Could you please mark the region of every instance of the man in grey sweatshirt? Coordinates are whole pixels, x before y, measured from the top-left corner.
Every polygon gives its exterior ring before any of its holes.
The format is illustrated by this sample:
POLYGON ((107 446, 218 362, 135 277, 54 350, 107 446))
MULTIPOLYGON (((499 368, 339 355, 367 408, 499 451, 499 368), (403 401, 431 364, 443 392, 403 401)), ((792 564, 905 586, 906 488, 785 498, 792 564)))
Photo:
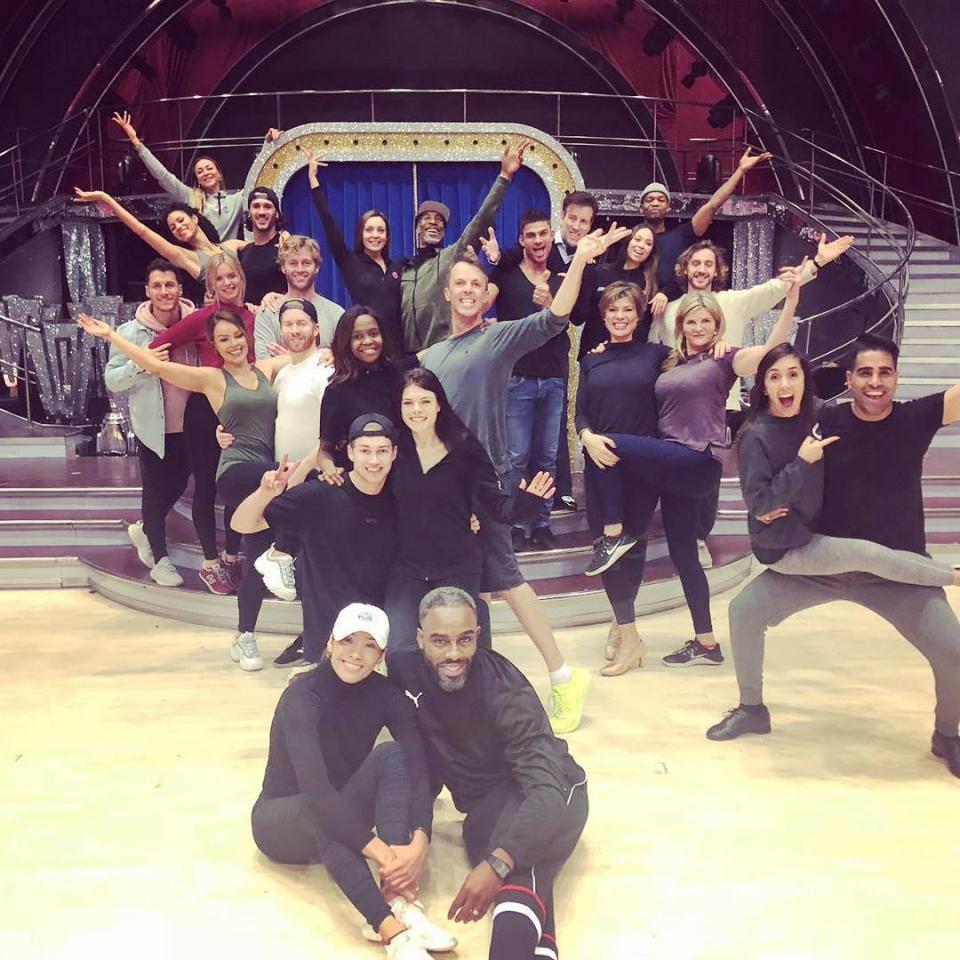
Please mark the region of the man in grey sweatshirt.
MULTIPOLYGON (((509 489, 513 468, 506 445, 506 405, 510 375, 516 360, 563 331, 580 289, 584 267, 630 231, 615 229, 604 235, 599 230, 582 240, 550 308, 521 319, 483 326, 482 315, 488 297, 487 278, 475 256, 460 255, 451 267, 443 295, 450 308, 450 337, 428 348, 421 356, 421 364, 438 376, 454 411, 485 447, 505 489, 509 489)), ((506 600, 545 660, 551 679, 550 721, 555 733, 569 733, 579 725, 589 683, 589 672, 566 665, 534 591, 523 578, 513 552, 509 526, 482 515, 480 519, 484 553, 483 588, 487 593, 497 592, 506 600)))

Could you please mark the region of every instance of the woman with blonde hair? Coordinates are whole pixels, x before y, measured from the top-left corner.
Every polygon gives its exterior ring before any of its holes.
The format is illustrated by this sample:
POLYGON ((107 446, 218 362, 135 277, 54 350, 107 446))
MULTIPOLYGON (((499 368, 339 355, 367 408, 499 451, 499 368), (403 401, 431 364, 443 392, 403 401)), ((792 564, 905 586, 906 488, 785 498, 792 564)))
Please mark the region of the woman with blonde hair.
MULTIPOLYGON (((242 566, 238 558, 241 536, 229 526, 233 510, 229 505, 224 508, 225 549, 222 555, 218 553, 215 515, 216 473, 221 451, 216 439, 216 432, 219 421, 206 396, 201 393, 192 393, 187 400, 184 417, 184 431, 190 468, 194 481, 192 520, 205 557, 198 576, 210 591, 217 594, 231 593, 238 587, 242 577, 242 566)), ((207 321, 220 310, 228 309, 241 318, 247 331, 248 362, 254 362, 254 315, 244 302, 246 277, 236 256, 231 250, 223 250, 210 256, 206 273, 206 290, 209 303, 159 334, 148 346, 151 350, 168 344, 171 349, 190 343, 196 347, 199 366, 223 368, 223 360, 207 335, 207 321)))
MULTIPOLYGON (((592 480, 603 528, 586 574, 595 575, 607 570, 640 542, 642 534, 624 530, 624 489, 627 481, 642 483, 659 492, 663 522, 670 556, 679 574, 694 625, 695 638, 663 660, 666 666, 717 665, 724 659, 712 632, 707 579, 698 560, 696 535, 697 517, 696 501, 718 481, 726 439, 725 406, 730 387, 737 377, 753 375, 765 353, 788 338, 799 295, 798 276, 802 267, 785 275, 789 285, 784 310, 763 346, 730 349, 723 341, 723 312, 713 293, 690 293, 681 300, 676 317, 676 348, 665 354, 654 382, 655 410, 646 413, 654 417, 657 436, 611 431, 600 434, 580 431, 586 453, 597 468, 592 480)), ((638 637, 633 643, 621 645, 607 675, 623 673, 642 658, 644 650, 638 637)))

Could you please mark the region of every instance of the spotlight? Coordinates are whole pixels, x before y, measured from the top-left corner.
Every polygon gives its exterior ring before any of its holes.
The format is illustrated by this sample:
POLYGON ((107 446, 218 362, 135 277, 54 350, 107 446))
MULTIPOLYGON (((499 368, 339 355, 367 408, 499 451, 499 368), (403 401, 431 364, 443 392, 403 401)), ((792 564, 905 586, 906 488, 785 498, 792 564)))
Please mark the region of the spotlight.
POLYGON ((658 22, 647 33, 642 42, 642 48, 645 54, 652 57, 661 55, 666 49, 675 36, 675 30, 666 23, 658 22))
POLYGON ((739 112, 735 102, 729 94, 709 109, 707 120, 710 127, 717 129, 721 129, 730 125, 739 112))
POLYGON ((691 89, 697 79, 708 75, 709 69, 705 61, 698 59, 692 63, 690 68, 686 74, 681 80, 681 84, 687 89, 691 89))

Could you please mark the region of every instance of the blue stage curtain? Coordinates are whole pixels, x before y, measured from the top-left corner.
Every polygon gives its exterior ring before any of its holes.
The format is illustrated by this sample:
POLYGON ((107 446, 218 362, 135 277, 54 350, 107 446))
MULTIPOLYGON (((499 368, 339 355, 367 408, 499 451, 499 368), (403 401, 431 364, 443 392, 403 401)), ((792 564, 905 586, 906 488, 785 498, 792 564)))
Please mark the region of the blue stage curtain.
MULTIPOLYGON (((333 215, 340 225, 347 244, 352 250, 357 219, 371 207, 386 213, 390 226, 390 256, 395 257, 411 256, 414 248, 414 168, 412 163, 342 162, 320 169, 320 177, 333 215)), ((452 243, 475 214, 499 172, 499 164, 486 162, 434 162, 417 164, 418 200, 440 200, 450 208, 451 218, 446 230, 445 243, 452 243)), ((324 259, 317 284, 318 292, 345 307, 351 302, 342 279, 332 260, 319 219, 315 214, 305 168, 291 178, 284 192, 282 207, 290 232, 315 237, 320 244, 324 259)), ((550 212, 548 193, 540 177, 523 167, 513 179, 497 218, 495 228, 502 246, 513 246, 519 233, 519 218, 526 209, 537 208, 550 212)))

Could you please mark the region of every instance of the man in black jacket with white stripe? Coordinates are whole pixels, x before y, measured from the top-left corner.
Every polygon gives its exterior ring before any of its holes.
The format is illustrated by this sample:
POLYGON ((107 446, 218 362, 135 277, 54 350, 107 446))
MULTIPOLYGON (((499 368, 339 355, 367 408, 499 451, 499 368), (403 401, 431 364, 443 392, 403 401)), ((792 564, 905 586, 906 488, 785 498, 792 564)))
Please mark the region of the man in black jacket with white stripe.
POLYGON ((557 957, 552 892, 553 880, 577 844, 588 814, 586 775, 570 755, 565 742, 554 736, 540 700, 522 673, 499 653, 476 646, 479 632, 475 604, 470 595, 455 587, 440 587, 426 594, 419 608, 418 653, 402 654, 391 665, 390 674, 415 705, 435 792, 446 784, 459 811, 466 813, 462 834, 472 866, 450 908, 448 917, 462 923, 479 920, 493 906, 493 929, 489 957, 493 960, 522 960, 557 957))

